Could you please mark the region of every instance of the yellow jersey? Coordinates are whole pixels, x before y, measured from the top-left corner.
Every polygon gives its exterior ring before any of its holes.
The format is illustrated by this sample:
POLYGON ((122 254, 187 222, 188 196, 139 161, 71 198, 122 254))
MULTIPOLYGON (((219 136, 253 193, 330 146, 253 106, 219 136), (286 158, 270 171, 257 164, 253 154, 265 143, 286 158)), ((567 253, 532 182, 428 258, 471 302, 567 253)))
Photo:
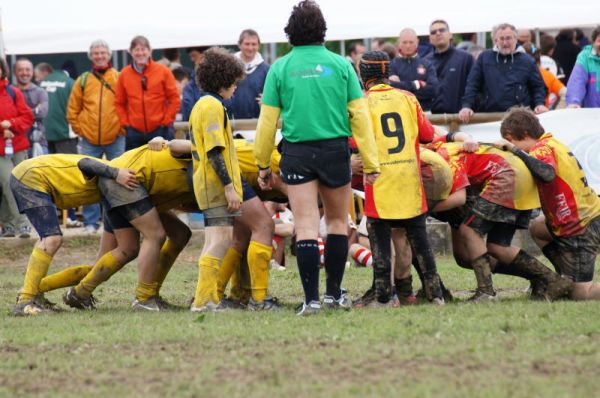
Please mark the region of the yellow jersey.
POLYGON ((187 206, 195 202, 193 191, 189 184, 187 168, 192 159, 175 158, 171 155, 170 150, 166 147, 159 151, 150 150, 147 145, 129 151, 109 162, 110 166, 117 168, 125 168, 133 170, 139 183, 146 189, 152 202, 159 212, 175 208, 183 205, 187 206))
MULTIPOLYGON (((13 176, 22 183, 32 189, 49 194, 52 198, 53 202, 58 208, 65 209, 96 203, 100 201, 100 195, 97 186, 97 177, 87 178, 78 167, 78 162, 89 156, 70 154, 53 154, 41 156, 26 160, 17 165, 12 171, 13 176)), ((101 162, 105 162, 100 159, 93 159, 101 162)))
POLYGON ((368 106, 376 142, 381 173, 374 185, 365 185, 365 214, 370 217, 385 219, 407 219, 416 217, 426 212, 427 208, 426 200, 420 172, 420 141, 429 142, 433 137, 433 128, 424 116, 419 103, 413 95, 384 84, 373 86, 367 93, 368 106))
POLYGON ((452 190, 453 184, 453 173, 448 163, 439 155, 435 152, 425 148, 421 148, 420 157, 421 155, 421 173, 427 200, 435 202, 444 200, 448 198, 452 190))
POLYGON ((227 205, 223 184, 208 159, 207 153, 214 148, 223 148, 222 153, 227 171, 241 200, 242 194, 240 171, 230 124, 223 105, 218 99, 211 95, 207 95, 200 98, 193 108, 189 120, 191 131, 192 154, 194 171, 193 176, 193 182, 195 195, 198 206, 203 210, 227 205))

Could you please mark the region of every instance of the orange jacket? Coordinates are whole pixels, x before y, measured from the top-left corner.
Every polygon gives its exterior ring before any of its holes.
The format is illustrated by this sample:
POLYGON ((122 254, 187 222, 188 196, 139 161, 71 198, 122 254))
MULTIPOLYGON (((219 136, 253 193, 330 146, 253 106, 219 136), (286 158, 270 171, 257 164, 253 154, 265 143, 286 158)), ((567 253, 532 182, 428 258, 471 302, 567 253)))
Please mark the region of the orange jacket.
POLYGON ((103 84, 92 72, 87 72, 79 77, 74 84, 69 99, 67 110, 67 118, 74 132, 84 138, 92 145, 111 145, 119 135, 123 135, 118 116, 115 109, 115 92, 119 73, 113 68, 109 68, 102 76, 107 84, 103 84))
POLYGON ((150 60, 143 72, 139 73, 130 65, 122 70, 118 80, 115 103, 121 126, 129 126, 141 132, 149 133, 161 126, 166 126, 173 123, 180 106, 180 100, 173 74, 167 67, 150 60))
POLYGON ((553 99, 553 103, 554 102, 558 101, 559 97, 559 93, 561 89, 565 87, 563 83, 554 75, 550 72, 540 66, 539 69, 543 80, 547 88, 548 92, 545 102, 545 106, 549 107, 552 105, 550 100, 553 99), (554 97, 552 98, 552 94, 554 97))

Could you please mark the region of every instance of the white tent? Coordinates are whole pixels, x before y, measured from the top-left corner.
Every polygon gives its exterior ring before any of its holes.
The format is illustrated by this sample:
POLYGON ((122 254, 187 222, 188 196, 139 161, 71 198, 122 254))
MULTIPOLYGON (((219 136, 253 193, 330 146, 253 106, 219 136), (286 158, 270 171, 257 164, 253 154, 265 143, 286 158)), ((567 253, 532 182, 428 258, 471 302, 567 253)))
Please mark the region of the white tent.
MULTIPOLYGON (((287 41, 283 30, 295 0, 243 0, 209 1, 203 0, 170 2, 162 0, 105 0, 98 2, 74 0, 0 0, 0 9, 3 26, 2 32, 7 54, 31 54, 85 52, 93 40, 103 38, 115 49, 126 49, 132 37, 141 33, 149 38, 154 48, 184 47, 198 45, 235 44, 240 31, 246 28, 256 29, 265 43, 287 41)), ((420 34, 426 34, 430 21, 440 18, 447 20, 453 32, 478 32, 489 31, 493 25, 502 22, 510 22, 519 27, 546 29, 573 26, 593 26, 599 23, 600 3, 588 0, 547 0, 543 2, 528 0, 488 0, 476 1, 454 0, 418 2, 379 0, 319 0, 328 24, 327 40, 334 40, 396 36, 402 27, 413 27, 420 34)))

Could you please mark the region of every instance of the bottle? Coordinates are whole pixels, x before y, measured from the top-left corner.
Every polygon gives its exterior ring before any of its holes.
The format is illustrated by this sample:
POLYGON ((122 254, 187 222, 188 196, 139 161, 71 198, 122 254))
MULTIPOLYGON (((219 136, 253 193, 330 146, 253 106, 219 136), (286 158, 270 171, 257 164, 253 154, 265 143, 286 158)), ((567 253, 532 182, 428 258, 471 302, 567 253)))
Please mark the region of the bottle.
POLYGON ((14 147, 13 149, 12 139, 6 139, 5 142, 5 156, 8 157, 12 157, 14 153, 14 147))

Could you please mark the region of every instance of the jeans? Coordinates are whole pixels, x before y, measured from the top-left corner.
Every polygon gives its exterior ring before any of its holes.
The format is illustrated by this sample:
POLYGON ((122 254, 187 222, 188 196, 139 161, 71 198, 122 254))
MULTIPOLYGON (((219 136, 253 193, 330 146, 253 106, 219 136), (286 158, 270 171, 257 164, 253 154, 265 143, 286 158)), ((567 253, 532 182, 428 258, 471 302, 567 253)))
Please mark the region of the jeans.
MULTIPOLYGON (((112 144, 106 145, 98 145, 90 144, 83 136, 80 141, 80 154, 100 158, 105 154, 107 159, 111 160, 123 154, 125 150, 125 136, 118 136, 112 144)), ((101 216, 101 209, 99 204, 94 204, 85 206, 83 208, 84 225, 86 226, 91 225, 98 229, 101 216)))
POLYGON ((26 216, 24 214, 20 214, 17 205, 10 187, 10 178, 12 170, 18 164, 27 159, 27 150, 23 150, 14 153, 13 157, 0 156, 0 191, 2 195, 0 198, 0 222, 5 226, 9 226, 17 229, 24 225, 28 225, 26 216))
POLYGON ((133 149, 138 148, 146 144, 151 140, 156 137, 160 136, 168 140, 173 139, 173 133, 168 126, 161 126, 151 132, 147 133, 143 133, 131 127, 126 127, 126 141, 125 150, 129 150, 133 149))

